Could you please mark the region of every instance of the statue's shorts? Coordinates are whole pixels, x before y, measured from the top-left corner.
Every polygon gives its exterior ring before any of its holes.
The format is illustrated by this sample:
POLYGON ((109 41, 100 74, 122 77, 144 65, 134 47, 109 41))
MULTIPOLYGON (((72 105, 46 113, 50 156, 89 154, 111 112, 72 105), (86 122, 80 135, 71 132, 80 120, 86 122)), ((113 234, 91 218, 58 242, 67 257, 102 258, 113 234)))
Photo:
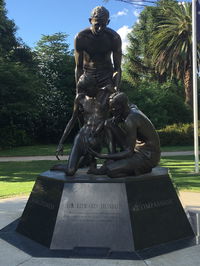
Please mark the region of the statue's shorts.
POLYGON ((81 92, 83 90, 89 86, 97 87, 98 88, 102 88, 108 86, 114 87, 113 86, 113 82, 112 78, 113 74, 113 69, 109 69, 111 68, 107 69, 85 69, 83 74, 82 75, 79 79, 77 86, 77 93, 81 92))

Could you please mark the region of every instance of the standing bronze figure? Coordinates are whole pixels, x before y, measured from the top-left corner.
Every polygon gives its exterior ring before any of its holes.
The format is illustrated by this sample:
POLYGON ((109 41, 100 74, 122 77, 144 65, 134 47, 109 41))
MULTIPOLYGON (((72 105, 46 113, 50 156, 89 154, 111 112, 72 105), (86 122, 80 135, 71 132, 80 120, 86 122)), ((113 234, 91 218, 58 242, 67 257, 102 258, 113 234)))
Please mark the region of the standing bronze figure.
POLYGON ((109 24, 109 12, 105 7, 99 6, 92 10, 91 17, 89 20, 92 26, 80 32, 79 32, 75 38, 75 60, 76 64, 75 75, 77 87, 77 92, 79 92, 81 88, 79 87, 84 85, 84 81, 86 77, 90 77, 95 80, 96 84, 94 85, 100 88, 110 85, 113 89, 113 92, 118 90, 121 78, 121 60, 122 54, 121 43, 121 39, 118 33, 111 29, 106 26, 109 24), (81 76, 82 81, 81 86, 78 82, 81 76))

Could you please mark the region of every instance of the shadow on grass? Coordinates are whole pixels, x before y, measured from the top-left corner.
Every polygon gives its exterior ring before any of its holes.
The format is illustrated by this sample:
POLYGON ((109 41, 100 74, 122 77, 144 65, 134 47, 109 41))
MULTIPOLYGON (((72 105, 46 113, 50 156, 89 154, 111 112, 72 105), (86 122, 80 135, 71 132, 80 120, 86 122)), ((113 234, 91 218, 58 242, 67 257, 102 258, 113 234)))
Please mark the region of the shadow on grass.
POLYGON ((172 180, 175 185, 178 189, 179 190, 194 190, 196 191, 200 190, 200 175, 194 173, 194 156, 175 156, 169 158, 165 157, 161 159, 161 161, 160 165, 168 168, 170 172, 172 180))
POLYGON ((0 164, 0 181, 3 182, 30 182, 35 180, 39 174, 49 169, 58 161, 31 161, 29 162, 4 162, 0 164))
MULTIPOLYGON (((0 182, 12 183, 16 183, 33 182, 37 177, 41 173, 48 170, 54 165, 58 163, 58 161, 31 161, 29 162, 4 162, 0 163, 0 182)), ((200 190, 200 175, 194 174, 194 156, 175 156, 177 157, 163 158, 161 160, 160 166, 166 167, 169 169, 173 182, 178 189, 195 190, 200 190)))
POLYGON ((179 190, 184 190, 182 189, 187 190, 191 190, 191 189, 195 190, 195 187, 197 191, 198 190, 200 185, 198 181, 198 183, 194 182, 185 181, 185 182, 182 181, 180 182, 176 180, 175 179, 175 183, 179 190))

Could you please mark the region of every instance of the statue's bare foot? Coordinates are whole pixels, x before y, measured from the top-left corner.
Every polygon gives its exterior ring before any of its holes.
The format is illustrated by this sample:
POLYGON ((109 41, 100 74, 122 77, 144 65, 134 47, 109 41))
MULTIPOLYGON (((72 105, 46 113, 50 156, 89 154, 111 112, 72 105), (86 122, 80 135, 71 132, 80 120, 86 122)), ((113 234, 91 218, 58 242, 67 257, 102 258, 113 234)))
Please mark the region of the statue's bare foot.
POLYGON ((106 169, 104 166, 102 166, 98 169, 99 168, 90 168, 87 173, 88 174, 103 175, 105 175, 107 170, 106 169))

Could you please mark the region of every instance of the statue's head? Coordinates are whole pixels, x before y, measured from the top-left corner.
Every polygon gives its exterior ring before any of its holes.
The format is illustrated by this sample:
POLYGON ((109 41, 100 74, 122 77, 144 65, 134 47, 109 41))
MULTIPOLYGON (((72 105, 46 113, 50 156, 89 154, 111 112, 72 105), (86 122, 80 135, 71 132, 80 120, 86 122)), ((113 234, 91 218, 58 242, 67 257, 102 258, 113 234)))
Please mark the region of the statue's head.
POLYGON ((128 109, 129 109, 129 103, 128 98, 125 93, 120 92, 116 92, 110 96, 109 107, 110 105, 110 110, 113 116, 122 116, 122 117, 126 114, 128 109))
POLYGON ((92 33, 95 35, 100 35, 104 30, 109 23, 110 22, 109 17, 109 12, 105 7, 101 6, 97 6, 92 10, 90 19, 89 20, 92 26, 91 27, 92 33))

